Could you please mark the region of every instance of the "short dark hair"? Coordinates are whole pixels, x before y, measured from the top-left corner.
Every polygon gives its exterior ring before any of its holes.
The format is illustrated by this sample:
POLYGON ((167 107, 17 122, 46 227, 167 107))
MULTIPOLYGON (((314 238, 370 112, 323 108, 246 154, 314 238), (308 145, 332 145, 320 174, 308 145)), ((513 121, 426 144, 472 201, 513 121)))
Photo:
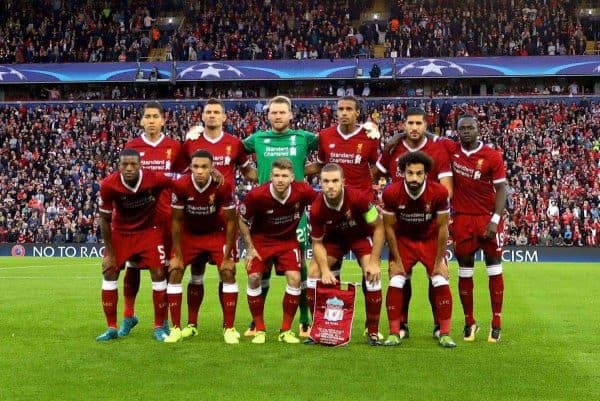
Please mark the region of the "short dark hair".
POLYGON ((339 164, 335 163, 328 163, 323 166, 321 170, 321 173, 325 172, 329 172, 338 171, 340 172, 342 179, 344 176, 344 172, 342 168, 339 164))
POLYGON ((477 126, 478 122, 478 121, 476 117, 470 114, 463 114, 459 116, 457 120, 457 126, 459 122, 464 119, 470 119, 474 120, 474 121, 477 126))
POLYGON ((144 105, 142 114, 148 109, 158 109, 161 115, 164 113, 164 109, 162 105, 162 104, 157 101, 149 101, 144 105))
POLYGON ((141 157, 140 153, 136 150, 132 148, 124 148, 119 154, 119 158, 133 156, 138 158, 138 160, 142 158, 141 157))
POLYGON ((217 105, 221 106, 222 110, 225 111, 225 107, 224 103, 220 100, 215 98, 211 98, 206 101, 205 106, 210 105, 217 105))
POLYGON ((399 158, 398 163, 398 167, 401 172, 405 172, 407 166, 414 164, 423 164, 425 173, 429 173, 431 170, 433 165, 433 161, 426 153, 419 151, 414 152, 408 152, 399 158))
POLYGON ((209 151, 202 149, 198 149, 200 150, 197 150, 191 155, 190 160, 192 160, 195 158, 208 158, 212 164, 213 160, 213 155, 209 151))
POLYGON ((407 109, 405 115, 407 116, 405 117, 414 116, 420 116, 425 117, 426 115, 426 111, 419 107, 411 107, 407 109))
POLYGON ((348 95, 347 95, 338 99, 338 102, 343 101, 350 101, 355 103, 355 107, 357 111, 360 111, 360 102, 358 98, 354 96, 348 95))
POLYGON ((293 172, 293 166, 292 161, 286 158, 279 158, 275 160, 274 160, 271 165, 271 170, 275 168, 281 169, 285 169, 289 170, 293 172))

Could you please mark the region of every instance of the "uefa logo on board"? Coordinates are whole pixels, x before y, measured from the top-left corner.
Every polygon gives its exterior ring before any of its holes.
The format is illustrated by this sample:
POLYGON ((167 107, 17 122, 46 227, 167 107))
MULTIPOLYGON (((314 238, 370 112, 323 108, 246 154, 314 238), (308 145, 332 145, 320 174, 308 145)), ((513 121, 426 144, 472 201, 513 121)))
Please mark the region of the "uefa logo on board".
POLYGON ((14 245, 11 249, 11 255, 14 257, 21 257, 25 256, 26 252, 25 248, 23 245, 17 244, 18 245, 14 245))

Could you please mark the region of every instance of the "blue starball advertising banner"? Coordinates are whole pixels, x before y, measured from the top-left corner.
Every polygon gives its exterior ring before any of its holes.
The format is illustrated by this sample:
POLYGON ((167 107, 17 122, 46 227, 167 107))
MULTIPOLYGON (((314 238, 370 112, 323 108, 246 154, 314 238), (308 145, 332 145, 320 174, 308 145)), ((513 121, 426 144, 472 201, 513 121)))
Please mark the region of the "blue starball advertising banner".
MULTIPOLYGON (((600 247, 585 247, 581 248, 571 247, 506 247, 503 252, 503 262, 527 263, 548 262, 576 262, 585 263, 598 262, 600 258, 600 247)), ((56 257, 79 258, 101 258, 104 253, 104 244, 69 244, 0 244, 0 257, 56 257)), ((448 260, 455 260, 453 251, 450 247, 447 252, 448 260)), ((476 252, 476 260, 483 260, 483 252, 476 252)), ((355 256, 351 254, 345 255, 345 260, 353 260, 355 256)), ((388 250, 384 246, 383 258, 387 260, 388 250)), ((245 251, 240 248, 240 258, 245 257, 245 251)), ((312 254, 309 248, 306 257, 311 258, 312 254)), ((0 269, 3 267, 0 262, 0 269)))
POLYGON ((0 84, 100 82, 125 82, 149 80, 152 74, 157 81, 204 81, 261 80, 361 79, 370 77, 370 72, 375 64, 379 65, 381 78, 411 79, 418 78, 530 77, 547 76, 589 76, 600 75, 600 56, 526 56, 524 57, 492 57, 351 59, 331 60, 327 59, 307 60, 201 61, 169 62, 155 62, 27 64, 0 65, 0 84))

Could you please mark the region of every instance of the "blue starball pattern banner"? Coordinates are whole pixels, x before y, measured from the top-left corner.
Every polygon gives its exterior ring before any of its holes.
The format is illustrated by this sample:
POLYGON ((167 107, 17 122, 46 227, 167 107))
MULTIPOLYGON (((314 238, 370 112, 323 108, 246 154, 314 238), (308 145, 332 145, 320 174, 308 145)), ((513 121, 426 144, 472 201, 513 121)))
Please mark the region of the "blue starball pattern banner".
POLYGON ((131 82, 141 75, 141 80, 149 80, 152 70, 156 71, 158 80, 197 81, 268 80, 359 79, 369 78, 371 70, 376 63, 381 69, 380 78, 447 78, 567 76, 573 75, 590 76, 600 76, 600 56, 540 56, 538 57, 495 57, 366 59, 322 60, 222 61, 168 62, 126 63, 85 63, 0 65, 0 84, 103 82, 131 82))

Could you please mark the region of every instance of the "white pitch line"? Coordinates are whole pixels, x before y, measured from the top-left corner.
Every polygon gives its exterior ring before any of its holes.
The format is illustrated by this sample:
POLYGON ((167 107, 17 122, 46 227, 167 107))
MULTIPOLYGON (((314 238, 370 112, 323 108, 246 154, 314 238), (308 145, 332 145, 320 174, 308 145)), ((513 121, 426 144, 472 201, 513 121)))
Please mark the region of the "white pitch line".
POLYGON ((43 268, 48 267, 46 268, 59 267, 68 267, 70 268, 76 266, 100 266, 99 262, 93 264, 79 264, 67 265, 63 264, 47 265, 32 265, 24 266, 6 267, 2 267, 0 268, 0 272, 4 270, 18 270, 22 269, 39 268, 43 268))
MULTIPOLYGON (((63 278, 65 277, 53 276, 0 276, 0 280, 7 279, 56 279, 63 278)), ((88 277, 83 276, 79 277, 69 277, 68 279, 82 280, 99 279, 99 276, 92 276, 88 277)))

